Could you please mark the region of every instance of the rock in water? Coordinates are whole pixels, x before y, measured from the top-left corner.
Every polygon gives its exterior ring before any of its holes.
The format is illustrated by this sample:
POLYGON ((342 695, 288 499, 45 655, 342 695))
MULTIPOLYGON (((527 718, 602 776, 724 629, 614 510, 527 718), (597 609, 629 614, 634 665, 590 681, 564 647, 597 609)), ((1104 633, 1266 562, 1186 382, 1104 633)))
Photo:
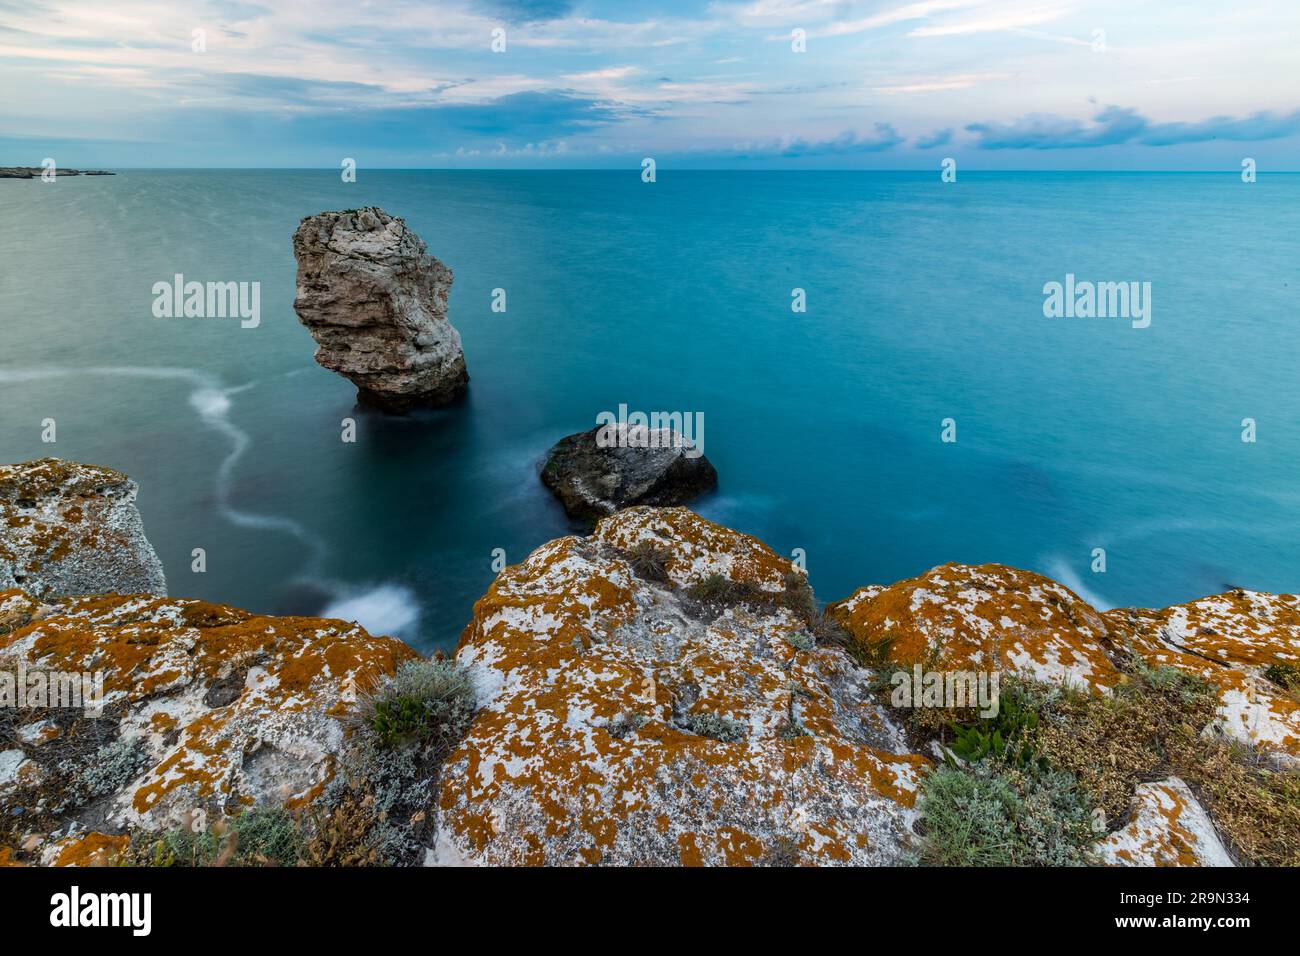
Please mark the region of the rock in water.
POLYGON ((144 533, 141 518, 135 504, 138 487, 127 475, 105 468, 48 458, 16 465, 0 466, 0 589, 20 587, 35 597, 85 595, 112 591, 124 594, 166 595, 166 584, 162 565, 144 533))
POLYGON ((435 406, 449 403, 463 393, 468 381, 460 336, 447 320, 447 297, 454 278, 450 269, 426 252, 426 245, 403 221, 374 206, 354 210, 328 211, 302 219, 292 241, 298 265, 295 310, 318 344, 316 360, 323 367, 342 374, 358 387, 358 400, 399 414, 417 406, 435 406))
POLYGON ((559 499, 570 517, 593 522, 622 509, 639 505, 668 506, 683 504, 717 486, 717 472, 707 458, 671 428, 653 430, 635 426, 609 425, 565 437, 550 450, 541 474, 542 481, 559 499), (602 430, 608 430, 604 441, 597 441, 602 430))

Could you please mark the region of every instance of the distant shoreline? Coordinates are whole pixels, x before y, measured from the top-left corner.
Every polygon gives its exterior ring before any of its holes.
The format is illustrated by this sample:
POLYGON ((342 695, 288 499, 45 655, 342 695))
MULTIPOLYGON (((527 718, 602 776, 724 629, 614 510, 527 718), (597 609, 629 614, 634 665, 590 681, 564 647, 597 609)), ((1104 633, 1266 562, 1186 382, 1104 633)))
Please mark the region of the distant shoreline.
MULTIPOLYGON (((43 167, 0 167, 0 179, 40 179, 45 171, 43 167)), ((56 176, 107 176, 116 175, 115 173, 101 170, 83 170, 56 168, 53 171, 56 176)))

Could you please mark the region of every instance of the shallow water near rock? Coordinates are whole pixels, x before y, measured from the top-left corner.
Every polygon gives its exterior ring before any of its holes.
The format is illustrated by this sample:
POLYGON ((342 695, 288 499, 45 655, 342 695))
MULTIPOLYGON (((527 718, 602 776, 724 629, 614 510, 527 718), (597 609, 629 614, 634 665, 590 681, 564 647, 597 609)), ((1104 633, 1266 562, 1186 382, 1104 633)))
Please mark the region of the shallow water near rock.
POLYGON ((114 177, 0 184, 0 460, 13 462, 50 455, 113 467, 137 480, 146 533, 164 563, 170 591, 271 613, 350 613, 425 650, 451 645, 492 578, 495 548, 511 563, 571 527, 536 475, 550 445, 618 407, 703 413, 720 491, 695 503, 698 512, 761 538, 783 555, 802 547, 820 599, 841 599, 861 584, 894 582, 945 562, 1004 562, 1050 575, 1099 605, 1170 605, 1234 585, 1284 593, 1300 586, 1300 376, 1295 373, 1300 176, 1265 175, 1248 187, 1234 174, 966 174, 949 186, 930 174, 670 172, 651 185, 620 172, 366 172, 348 185, 333 171, 122 171, 114 177), (350 383, 314 365, 312 339, 294 316, 293 232, 303 215, 373 203, 404 219, 455 273, 448 316, 462 335, 471 382, 463 404, 396 419, 356 408, 350 383), (1152 282, 1152 326, 1136 330, 1124 319, 1044 319, 1042 285, 1070 274, 1091 280, 1152 282), (154 318, 151 287, 180 273, 188 280, 261 282, 261 324, 242 329, 238 319, 154 318), (793 288, 807 289, 808 312, 790 312, 793 288), (1107 549, 1107 573, 1090 571, 1093 548, 1107 549), (939 441, 945 417, 957 419, 957 443, 939 441), (1258 442, 1240 441, 1245 417, 1258 420, 1258 442), (345 417, 358 421, 356 444, 339 440, 345 417), (491 311, 494 288, 507 289, 508 312, 491 311), (45 418, 57 422, 57 443, 40 440, 45 418), (206 552, 206 572, 192 571, 194 548, 206 552))

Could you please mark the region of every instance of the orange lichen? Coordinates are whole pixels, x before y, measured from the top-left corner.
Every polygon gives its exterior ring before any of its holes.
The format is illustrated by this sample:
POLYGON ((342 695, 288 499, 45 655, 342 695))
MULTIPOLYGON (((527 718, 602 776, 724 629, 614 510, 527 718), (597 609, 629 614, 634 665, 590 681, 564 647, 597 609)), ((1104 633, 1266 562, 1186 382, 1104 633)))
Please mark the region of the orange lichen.
POLYGON ((505 569, 479 603, 458 647, 457 660, 473 669, 485 686, 502 688, 476 718, 464 743, 447 759, 439 802, 442 833, 465 855, 488 862, 658 862, 753 863, 781 833, 795 846, 807 816, 827 827, 826 837, 809 842, 807 852, 828 860, 866 860, 858 830, 880 831, 866 853, 884 856, 902 840, 925 757, 889 753, 855 738, 862 726, 879 728, 882 743, 891 732, 876 703, 861 695, 846 697, 841 686, 866 679, 837 648, 793 654, 785 638, 806 623, 776 600, 698 617, 683 593, 711 574, 727 574, 758 592, 783 590, 792 567, 756 540, 711 524, 683 509, 639 508, 606 518, 589 539, 565 538, 545 544, 520 565, 505 569), (649 536, 668 549, 671 586, 652 586, 634 573, 626 551, 649 536), (542 853, 522 852, 527 834, 542 834, 542 853), (795 708, 808 713, 808 730, 796 727, 795 708), (827 841, 850 848, 841 853, 822 847, 827 841), (798 705, 791 700, 794 683, 803 688, 798 705))
POLYGON ((125 835, 116 836, 95 832, 90 832, 63 840, 56 844, 53 865, 61 867, 94 867, 115 865, 129 844, 129 837, 125 835))
POLYGON ((1120 675, 1107 653, 1111 643, 1105 622, 1095 610, 1067 588, 1034 573, 998 565, 971 566, 948 564, 888 587, 865 588, 826 610, 848 630, 863 650, 882 649, 891 661, 908 667, 919 663, 928 670, 1010 671, 1038 679, 1066 683, 1102 691, 1115 687, 1120 675))

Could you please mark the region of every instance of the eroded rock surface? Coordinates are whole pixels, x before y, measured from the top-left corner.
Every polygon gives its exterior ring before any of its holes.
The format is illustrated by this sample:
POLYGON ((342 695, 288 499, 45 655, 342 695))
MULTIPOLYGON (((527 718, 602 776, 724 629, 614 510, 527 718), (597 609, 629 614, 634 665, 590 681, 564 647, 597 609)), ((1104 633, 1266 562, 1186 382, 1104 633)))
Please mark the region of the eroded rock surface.
POLYGON ((595 864, 894 863, 908 847, 915 795, 927 759, 910 753, 867 687, 869 676, 836 647, 818 646, 805 620, 782 600, 793 567, 756 539, 711 523, 683 509, 632 508, 603 520, 590 538, 566 537, 548 543, 501 574, 476 607, 455 656, 474 672, 482 709, 442 772, 438 842, 432 862, 499 864, 595 864), (710 600, 720 580, 718 574, 747 597, 742 600, 710 600), (663 558, 651 571, 634 558, 650 552, 663 558))
POLYGON ((161 563, 145 535, 136 502, 138 487, 130 478, 111 469, 48 458, 0 467, 0 589, 20 587, 36 597, 98 594, 103 592, 166 594, 166 583, 161 563))
POLYGON ((1220 704, 1214 728, 1239 741, 1269 750, 1287 763, 1300 764, 1300 653, 1300 596, 1238 590, 1159 610, 1118 608, 1103 615, 1114 633, 1123 637, 1151 666, 1172 666, 1198 674, 1217 686, 1220 704))
POLYGON ((1162 781, 1141 784, 1136 788, 1134 817, 1126 826, 1105 838, 1098 847, 1099 858, 1108 865, 1123 866, 1234 866, 1233 861, 1223 846, 1208 815, 1182 780, 1170 778, 1162 781))
POLYGON ((933 671, 973 670, 1007 672, 1038 680, 1108 692, 1120 677, 1106 650, 1110 643, 1106 623, 1094 609, 1067 588, 1041 575, 1005 566, 947 564, 887 587, 867 586, 828 609, 864 648, 884 647, 889 659, 906 667, 918 663, 933 671))
POLYGON ((344 721, 357 696, 417 654, 398 640, 371 636, 354 624, 313 618, 263 617, 233 608, 193 600, 109 595, 44 604, 19 589, 0 592, 0 671, 103 675, 102 696, 94 713, 87 713, 87 693, 76 708, 28 698, 26 707, 0 707, 1 737, 12 742, 13 779, 0 789, 0 846, 29 862, 83 862, 124 843, 128 833, 188 826, 198 813, 210 821, 254 805, 298 806, 314 798, 334 774, 345 739, 344 721), (86 845, 85 830, 100 834, 86 845))
POLYGON ((704 455, 673 429, 653 429, 615 425, 599 427, 563 438, 549 452, 540 479, 558 498, 570 517, 590 523, 624 508, 640 505, 667 506, 683 504, 717 487, 717 471, 704 455))
POLYGON ((318 344, 317 363, 348 378, 358 388, 358 399, 391 412, 404 412, 416 406, 437 406, 453 401, 465 390, 468 380, 460 335, 447 319, 447 301, 453 278, 451 270, 426 252, 426 245, 403 221, 374 206, 353 210, 324 212, 302 219, 292 243, 298 264, 295 310, 318 344))

